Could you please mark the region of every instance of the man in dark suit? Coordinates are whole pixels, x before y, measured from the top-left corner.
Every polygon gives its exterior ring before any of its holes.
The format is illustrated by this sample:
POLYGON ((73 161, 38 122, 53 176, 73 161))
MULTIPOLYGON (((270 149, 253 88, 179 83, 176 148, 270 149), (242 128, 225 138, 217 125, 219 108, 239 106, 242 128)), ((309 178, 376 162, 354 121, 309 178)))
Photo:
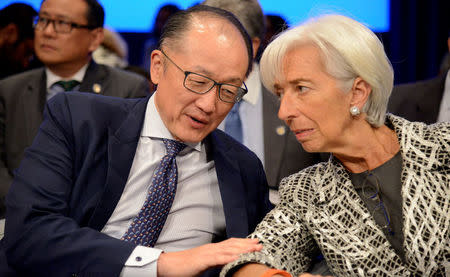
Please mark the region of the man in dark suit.
MULTIPOLYGON (((250 39, 234 15, 222 10, 204 6, 197 6, 172 16, 163 31, 161 49, 151 52, 151 76, 158 89, 151 97, 143 99, 123 99, 76 93, 59 94, 47 103, 43 122, 33 144, 26 152, 7 197, 6 233, 3 242, 7 263, 19 274, 27 276, 135 276, 142 273, 151 276, 196 276, 203 272, 203 276, 218 276, 218 266, 234 260, 241 253, 261 250, 257 240, 230 238, 244 237, 251 232, 270 208, 267 183, 262 165, 256 155, 216 128, 233 106, 246 93, 242 83, 251 69, 252 51, 250 39), (178 144, 182 150, 176 157, 176 165, 166 171, 175 172, 176 191, 170 210, 154 245, 147 244, 148 232, 136 232, 128 236, 137 225, 152 234, 157 228, 149 223, 153 218, 141 219, 141 212, 156 211, 155 206, 147 207, 154 200, 150 196, 170 187, 156 187, 161 165, 170 152, 166 153, 165 143, 178 144)), ((158 202, 166 203, 166 199, 158 198, 158 202)))
MULTIPOLYGON (((388 111, 412 121, 417 121, 429 124, 445 121, 450 121, 450 72, 447 66, 437 77, 427 80, 419 81, 414 83, 404 84, 395 86, 390 97, 388 105, 388 111)), ((447 42, 448 48, 450 53, 450 32, 447 42)))
POLYGON ((91 58, 91 54, 99 45, 103 38, 103 24, 104 14, 102 6, 95 0, 47 0, 42 2, 38 18, 35 23, 35 51, 40 60, 44 63, 45 67, 15 75, 0 81, 0 218, 4 217, 3 200, 12 180, 13 170, 17 168, 22 159, 25 148, 30 145, 42 121, 42 114, 46 101, 63 89, 60 85, 60 81, 71 81, 76 85, 69 90, 89 92, 111 96, 126 97, 146 97, 149 92, 148 82, 140 76, 94 63, 91 58))
MULTIPOLYGON (((293 133, 289 131, 289 127, 277 116, 280 104, 279 99, 262 85, 259 74, 259 65, 254 62, 252 71, 246 81, 248 92, 244 97, 236 111, 241 122, 241 133, 239 141, 256 153, 264 165, 268 183, 271 189, 271 199, 274 203, 278 201, 277 189, 282 178, 286 177, 320 161, 320 155, 315 153, 309 153, 303 150, 300 143, 296 139, 293 133)), ((202 3, 230 11, 240 20, 252 39, 253 53, 255 58, 265 34, 265 21, 262 9, 257 0, 206 0, 202 3)), ((219 128, 234 137, 234 128, 228 128, 227 124, 234 118, 231 111, 219 128)))

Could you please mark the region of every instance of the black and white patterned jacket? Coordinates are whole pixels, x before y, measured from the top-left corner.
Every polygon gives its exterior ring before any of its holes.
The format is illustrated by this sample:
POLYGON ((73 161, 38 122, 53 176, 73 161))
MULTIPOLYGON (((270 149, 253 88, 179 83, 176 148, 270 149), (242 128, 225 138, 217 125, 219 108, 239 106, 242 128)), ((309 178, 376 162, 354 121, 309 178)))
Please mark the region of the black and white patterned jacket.
POLYGON ((232 268, 243 263, 254 262, 262 263, 272 267, 286 270, 296 276, 308 269, 310 262, 309 254, 318 249, 322 252, 332 272, 337 276, 450 276, 450 122, 431 125, 407 121, 399 117, 387 115, 387 125, 394 129, 398 138, 403 161, 401 178, 402 186, 402 203, 405 263, 398 256, 356 192, 344 167, 333 158, 326 162, 315 165, 283 179, 280 188, 281 202, 265 218, 250 236, 259 238, 265 247, 261 252, 241 255, 238 260, 225 266, 221 274, 222 277, 232 268))

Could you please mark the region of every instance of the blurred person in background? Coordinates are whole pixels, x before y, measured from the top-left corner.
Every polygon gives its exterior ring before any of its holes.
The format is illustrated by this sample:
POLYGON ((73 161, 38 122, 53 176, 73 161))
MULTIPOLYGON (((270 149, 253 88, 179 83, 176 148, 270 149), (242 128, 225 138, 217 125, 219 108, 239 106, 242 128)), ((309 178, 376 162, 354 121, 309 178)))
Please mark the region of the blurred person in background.
MULTIPOLYGON (((263 86, 260 80, 259 65, 254 59, 252 71, 246 80, 248 92, 240 102, 236 104, 219 127, 255 153, 263 163, 271 192, 271 200, 274 204, 278 201, 277 188, 282 178, 320 161, 320 155, 307 153, 296 140, 286 124, 277 117, 279 102, 278 98, 263 86)), ((254 58, 260 47, 265 33, 265 27, 264 17, 261 6, 257 0, 205 0, 203 4, 220 8, 230 11, 240 20, 252 39, 254 58)))
POLYGON ((181 9, 178 6, 173 4, 166 4, 161 7, 158 11, 153 23, 153 29, 149 34, 149 38, 145 41, 144 46, 144 52, 142 65, 145 70, 150 72, 150 58, 152 51, 159 47, 159 42, 163 27, 169 18, 181 9))
POLYGON ((34 23, 35 39, 34 43, 36 54, 45 66, 6 78, 0 81, 0 209, 0 218, 4 217, 3 200, 12 180, 13 172, 18 166, 23 157, 25 148, 31 145, 42 121, 44 107, 47 101, 60 92, 69 90, 87 92, 105 95, 129 98, 147 96, 149 92, 148 82, 139 75, 96 63, 92 59, 92 52, 103 42, 103 31, 104 11, 102 6, 95 0, 44 0, 41 5, 39 14, 34 23))
POLYGON ((0 80, 11 75, 22 72, 30 68, 34 55, 34 48, 33 43, 34 38, 33 21, 37 13, 30 5, 19 3, 13 3, 0 10, 0 80))
POLYGON ((92 57, 95 62, 99 64, 103 64, 123 69, 128 66, 128 46, 126 41, 122 38, 120 34, 113 30, 108 28, 104 28, 104 38, 102 42, 98 48, 93 52, 92 57))
MULTIPOLYGON (((388 111, 392 113, 403 117, 411 121, 419 121, 429 124, 437 122, 450 122, 450 60, 447 53, 442 62, 439 75, 431 79, 407 84, 396 85, 393 90, 392 94, 389 101, 388 111)), ((447 41, 448 48, 450 53, 450 32, 447 41)))
POLYGON ((260 53, 257 55, 258 61, 263 51, 270 41, 277 35, 281 32, 289 28, 289 24, 287 22, 282 16, 274 14, 266 14, 265 17, 266 28, 266 32, 259 51, 260 53))

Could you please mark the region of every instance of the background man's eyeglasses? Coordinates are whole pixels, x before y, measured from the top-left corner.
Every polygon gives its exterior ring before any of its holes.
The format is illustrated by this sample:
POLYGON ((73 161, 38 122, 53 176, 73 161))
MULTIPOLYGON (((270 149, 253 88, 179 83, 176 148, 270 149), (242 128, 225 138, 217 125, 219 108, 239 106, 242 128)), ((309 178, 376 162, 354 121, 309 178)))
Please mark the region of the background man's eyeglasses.
POLYGON ((34 28, 41 31, 45 29, 49 23, 53 23, 53 28, 56 33, 69 33, 71 32, 73 28, 95 29, 96 27, 88 25, 84 25, 64 20, 47 18, 48 17, 46 17, 39 16, 34 19, 34 25, 33 23, 34 28))
POLYGON ((362 192, 363 196, 374 201, 378 202, 372 210, 372 216, 375 217, 375 213, 379 214, 383 220, 383 223, 379 225, 384 229, 393 236, 394 232, 392 228, 389 214, 382 200, 380 193, 380 187, 378 177, 374 174, 371 171, 366 177, 362 186, 362 192))
POLYGON ((195 93, 200 94, 204 94, 208 92, 216 86, 217 86, 219 93, 219 99, 224 102, 230 103, 234 103, 239 102, 242 98, 248 91, 246 86, 243 81, 243 87, 239 87, 234 85, 229 84, 219 83, 210 78, 200 74, 188 71, 185 71, 181 68, 173 61, 169 58, 165 52, 162 49, 160 50, 167 59, 181 71, 185 74, 183 84, 185 88, 195 93))

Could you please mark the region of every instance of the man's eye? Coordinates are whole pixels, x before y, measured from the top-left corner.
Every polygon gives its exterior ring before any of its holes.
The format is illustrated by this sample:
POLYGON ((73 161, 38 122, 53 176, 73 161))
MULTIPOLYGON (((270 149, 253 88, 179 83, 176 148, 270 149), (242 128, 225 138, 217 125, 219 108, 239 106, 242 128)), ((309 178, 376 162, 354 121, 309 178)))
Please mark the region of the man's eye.
POLYGON ((57 20, 56 23, 60 25, 70 25, 70 22, 62 20, 57 20))

